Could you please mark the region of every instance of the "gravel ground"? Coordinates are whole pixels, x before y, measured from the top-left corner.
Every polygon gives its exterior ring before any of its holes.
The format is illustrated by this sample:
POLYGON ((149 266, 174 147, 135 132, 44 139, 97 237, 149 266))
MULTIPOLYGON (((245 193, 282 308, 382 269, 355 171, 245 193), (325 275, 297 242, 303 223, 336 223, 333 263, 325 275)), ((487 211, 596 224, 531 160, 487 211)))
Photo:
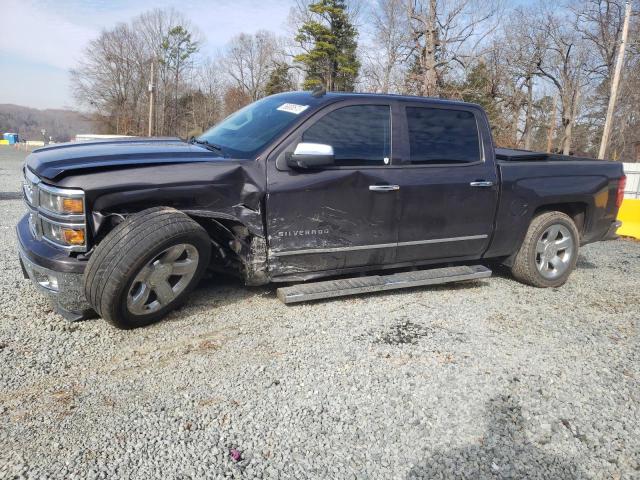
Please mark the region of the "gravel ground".
POLYGON ((276 300, 274 287, 248 289, 232 283, 208 281, 195 292, 190 303, 160 324, 138 331, 118 331, 100 319, 70 324, 57 315, 21 274, 15 252, 14 226, 24 209, 16 198, 22 155, 0 146, 0 269, 0 478, 452 478, 640 478, 640 386, 638 324, 640 317, 640 243, 622 240, 583 247, 577 270, 563 288, 542 290, 520 285, 504 274, 473 283, 380 294, 288 307, 276 300))

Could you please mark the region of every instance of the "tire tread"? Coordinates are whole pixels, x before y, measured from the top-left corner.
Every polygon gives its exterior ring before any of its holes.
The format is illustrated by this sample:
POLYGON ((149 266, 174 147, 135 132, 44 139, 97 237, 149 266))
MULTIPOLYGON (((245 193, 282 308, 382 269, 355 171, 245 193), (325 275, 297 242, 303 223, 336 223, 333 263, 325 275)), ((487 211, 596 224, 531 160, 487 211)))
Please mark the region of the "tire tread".
POLYGON ((556 287, 565 283, 567 278, 573 269, 577 260, 579 244, 579 233, 571 217, 562 212, 556 211, 548 211, 540 214, 534 217, 530 224, 524 239, 515 257, 511 270, 512 274, 518 281, 532 286, 544 288, 547 287, 556 287), (562 221, 568 224, 576 242, 574 247, 575 251, 572 263, 566 274, 555 280, 548 280, 540 275, 535 264, 532 260, 532 249, 535 249, 535 245, 541 232, 543 226, 554 221, 562 221))
POLYGON ((85 272, 84 287, 87 300, 100 316, 121 328, 132 328, 117 313, 116 297, 124 282, 129 279, 136 264, 145 253, 159 244, 187 234, 208 237, 204 228, 180 211, 167 207, 155 207, 130 216, 111 231, 96 248, 87 265, 85 272))

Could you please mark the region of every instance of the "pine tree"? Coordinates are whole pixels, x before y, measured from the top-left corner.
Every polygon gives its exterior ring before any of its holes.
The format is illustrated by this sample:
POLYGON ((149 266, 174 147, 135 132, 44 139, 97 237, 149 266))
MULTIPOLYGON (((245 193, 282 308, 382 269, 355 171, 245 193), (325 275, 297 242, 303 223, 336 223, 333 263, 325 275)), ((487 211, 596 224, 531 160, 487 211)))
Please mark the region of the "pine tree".
POLYGON ((506 146, 510 140, 508 137, 509 126, 506 122, 506 117, 500 106, 498 87, 493 78, 485 62, 480 61, 469 71, 463 83, 457 88, 461 94, 461 99, 466 102, 475 103, 482 106, 487 114, 495 141, 501 145, 506 146))
POLYGON ((349 18, 344 0, 320 0, 309 5, 309 10, 312 14, 311 18, 301 26, 295 38, 306 52, 296 56, 294 60, 302 64, 306 74, 303 86, 307 89, 311 89, 322 84, 328 91, 353 91, 360 65, 356 57, 357 41, 357 31, 349 18))
POLYGON ((174 135, 178 133, 179 113, 179 93, 182 73, 186 68, 190 58, 199 50, 199 42, 192 40, 192 35, 187 29, 179 25, 172 28, 164 38, 161 45, 162 49, 162 54, 159 60, 159 63, 166 66, 170 75, 173 76, 173 111, 169 123, 169 132, 174 135))
POLYGON ((276 63, 271 71, 268 82, 265 87, 265 95, 271 95, 292 90, 295 88, 289 72, 290 66, 285 63, 276 63))

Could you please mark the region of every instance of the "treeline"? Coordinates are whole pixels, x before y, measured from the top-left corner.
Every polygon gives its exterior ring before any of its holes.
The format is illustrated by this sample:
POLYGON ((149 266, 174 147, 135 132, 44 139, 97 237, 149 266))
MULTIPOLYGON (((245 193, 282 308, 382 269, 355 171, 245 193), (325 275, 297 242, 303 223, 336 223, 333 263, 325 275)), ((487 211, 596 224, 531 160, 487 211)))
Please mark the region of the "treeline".
MULTIPOLYGON (((269 31, 236 35, 214 59, 201 54, 205 40, 184 15, 172 10, 154 10, 104 32, 87 46, 83 60, 72 73, 75 96, 81 106, 92 112, 104 132, 145 136, 148 130, 149 84, 155 88, 153 135, 195 136, 225 116, 252 101, 277 92, 322 85, 328 90, 412 94, 467 100, 481 104, 489 112, 497 145, 596 156, 599 147, 623 25, 626 0, 544 0, 515 8, 505 8, 501 0, 377 0, 370 2, 335 0, 298 0, 288 19, 290 35, 280 37, 269 31)), ((638 15, 633 15, 607 157, 632 161, 640 157, 640 32, 638 15)), ((640 0, 633 0, 633 12, 640 12, 640 0)))
POLYGON ((0 104, 0 134, 6 132, 18 133, 23 140, 52 140, 58 142, 68 141, 74 138, 77 133, 91 133, 96 128, 90 118, 75 111, 60 109, 46 109, 42 110, 10 104, 0 104), (44 128, 45 135, 41 134, 44 128))

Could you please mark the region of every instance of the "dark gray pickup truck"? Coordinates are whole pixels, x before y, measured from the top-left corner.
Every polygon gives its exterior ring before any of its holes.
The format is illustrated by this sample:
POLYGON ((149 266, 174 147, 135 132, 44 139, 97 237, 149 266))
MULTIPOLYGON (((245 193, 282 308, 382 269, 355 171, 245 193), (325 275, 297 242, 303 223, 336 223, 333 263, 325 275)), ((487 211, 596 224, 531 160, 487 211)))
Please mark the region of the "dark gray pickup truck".
POLYGON ((75 320, 96 313, 124 329, 151 324, 181 303, 207 270, 237 275, 249 286, 277 282, 296 283, 278 290, 278 296, 287 303, 357 293, 486 277, 492 272, 486 267, 492 262, 510 267, 516 279, 538 287, 561 286, 574 268, 580 245, 615 237, 616 217, 625 183, 620 163, 495 148, 485 112, 477 105, 409 96, 295 92, 269 96, 244 108, 190 142, 167 138, 140 138, 54 145, 36 150, 25 160, 23 189, 28 212, 17 226, 21 262, 26 276, 53 298, 60 314, 75 320), (317 278, 343 276, 335 281, 308 282, 317 278))

